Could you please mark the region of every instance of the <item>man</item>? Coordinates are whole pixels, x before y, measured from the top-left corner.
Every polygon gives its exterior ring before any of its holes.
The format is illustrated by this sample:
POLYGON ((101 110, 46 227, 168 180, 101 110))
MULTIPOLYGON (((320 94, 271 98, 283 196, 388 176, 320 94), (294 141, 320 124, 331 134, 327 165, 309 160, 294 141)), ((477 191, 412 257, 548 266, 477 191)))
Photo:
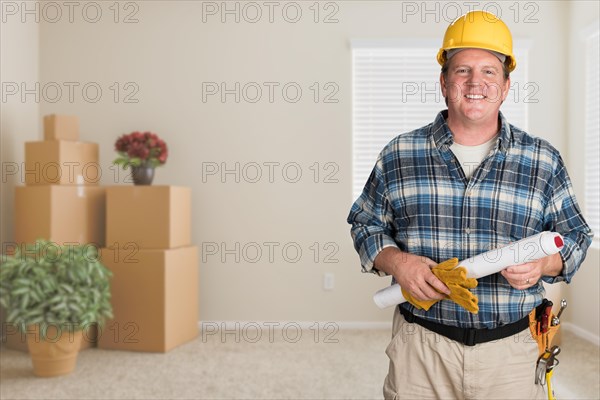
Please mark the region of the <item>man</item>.
POLYGON ((348 217, 355 246, 360 256, 363 271, 392 276, 399 283, 410 302, 402 304, 395 309, 392 341, 386 350, 390 360, 389 372, 384 384, 384 398, 545 398, 545 388, 534 383, 538 345, 527 336, 527 317, 542 301, 545 292, 542 283, 569 282, 585 257, 592 235, 579 210, 565 166, 558 152, 548 142, 532 136, 509 124, 499 110, 509 91, 510 73, 517 65, 512 50, 512 38, 507 26, 492 14, 473 10, 454 21, 447 31, 437 59, 441 66, 440 84, 448 109, 439 113, 433 123, 395 138, 382 151, 361 195, 353 205, 348 217), (560 253, 537 261, 509 267, 500 273, 478 279, 475 286, 464 286, 479 306, 470 312, 457 303, 446 299, 453 294, 430 268, 443 261, 455 257, 462 260, 542 231, 554 231, 563 235, 565 244, 560 253))

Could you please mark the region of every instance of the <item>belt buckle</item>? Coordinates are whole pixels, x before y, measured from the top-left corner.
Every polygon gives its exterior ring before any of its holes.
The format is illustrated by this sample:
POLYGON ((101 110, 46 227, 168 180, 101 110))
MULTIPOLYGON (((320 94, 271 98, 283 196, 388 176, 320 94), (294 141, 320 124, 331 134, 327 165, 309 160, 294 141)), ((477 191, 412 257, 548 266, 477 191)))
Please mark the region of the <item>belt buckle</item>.
POLYGON ((477 329, 473 328, 466 328, 463 340, 463 343, 468 346, 473 346, 477 344, 476 339, 477 329))

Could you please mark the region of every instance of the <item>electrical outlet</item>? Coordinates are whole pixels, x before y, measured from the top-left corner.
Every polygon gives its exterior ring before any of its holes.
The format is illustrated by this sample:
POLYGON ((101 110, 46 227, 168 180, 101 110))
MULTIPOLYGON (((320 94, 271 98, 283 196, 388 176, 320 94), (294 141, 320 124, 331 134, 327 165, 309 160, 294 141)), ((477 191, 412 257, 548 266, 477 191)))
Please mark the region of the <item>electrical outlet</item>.
POLYGON ((324 274, 323 285, 323 289, 326 290, 333 290, 334 288, 334 274, 332 273, 326 273, 324 274))

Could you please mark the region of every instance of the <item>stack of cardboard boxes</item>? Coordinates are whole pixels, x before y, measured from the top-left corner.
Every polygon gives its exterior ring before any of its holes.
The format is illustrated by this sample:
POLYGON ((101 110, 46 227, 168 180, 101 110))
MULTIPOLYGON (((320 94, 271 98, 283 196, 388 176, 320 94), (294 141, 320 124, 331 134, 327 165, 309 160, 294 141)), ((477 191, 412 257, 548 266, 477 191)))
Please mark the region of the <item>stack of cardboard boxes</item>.
MULTIPOLYGON (((98 144, 79 142, 79 123, 77 117, 51 115, 44 118, 44 141, 25 143, 25 163, 22 176, 26 186, 16 188, 15 209, 15 248, 42 238, 64 245, 81 244, 92 244, 100 250, 103 264, 113 272, 111 290, 114 319, 106 322, 104 328, 96 332, 96 327, 87 330, 81 348, 93 347, 98 342, 98 347, 125 350, 165 352, 198 336, 198 248, 191 245, 191 190, 185 187, 163 186, 125 186, 99 187, 98 183, 102 174, 99 164, 98 144)), ((3 329, 7 347, 27 351, 26 336, 15 327, 4 324, 3 329)))
MULTIPOLYGON (((100 175, 98 143, 79 142, 79 124, 77 116, 49 115, 44 118, 44 141, 25 142, 25 161, 22 176, 26 186, 16 187, 15 194, 14 246, 22 247, 41 238, 61 244, 92 244, 100 248, 104 246, 105 230, 105 188, 98 186, 100 175)), ((25 335, 12 326, 5 325, 6 345, 10 348, 27 351, 25 335)), ((88 332, 87 339, 82 342, 82 348, 92 347, 94 343, 94 332, 88 332)))
POLYGON ((191 188, 171 186, 113 186, 106 189, 106 248, 102 249, 102 261, 113 273, 111 289, 114 318, 106 323, 98 337, 98 348, 155 352, 165 352, 196 337, 198 332, 198 248, 191 245, 191 188))

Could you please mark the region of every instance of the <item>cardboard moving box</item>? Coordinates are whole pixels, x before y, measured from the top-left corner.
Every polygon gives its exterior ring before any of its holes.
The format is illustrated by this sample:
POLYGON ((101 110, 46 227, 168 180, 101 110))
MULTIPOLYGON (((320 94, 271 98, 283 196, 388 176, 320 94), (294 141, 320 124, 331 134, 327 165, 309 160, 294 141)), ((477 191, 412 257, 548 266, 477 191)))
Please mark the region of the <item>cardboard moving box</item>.
POLYGON ((107 322, 98 335, 98 348, 153 352, 165 352, 196 337, 198 333, 199 308, 198 301, 198 251, 196 246, 162 250, 126 250, 117 248, 101 250, 102 263, 113 272, 111 288, 114 319, 107 322))
POLYGON ((52 114, 50 115, 44 116, 44 140, 66 140, 75 141, 79 140, 79 120, 77 116, 61 115, 52 114))
POLYGON ((134 245, 142 249, 165 249, 191 245, 191 189, 187 187, 167 186, 112 186, 106 188, 106 246, 123 248, 134 245))
POLYGON ((99 183, 102 173, 99 163, 99 149, 97 143, 80 142, 61 140, 25 142, 25 164, 22 172, 26 185, 65 184, 81 184, 94 185, 99 183))
POLYGON ((85 244, 92 243, 99 247, 104 247, 105 231, 105 187, 77 185, 46 185, 42 186, 15 187, 15 240, 16 244, 31 243, 40 238, 47 239, 60 244, 71 243, 85 244))

